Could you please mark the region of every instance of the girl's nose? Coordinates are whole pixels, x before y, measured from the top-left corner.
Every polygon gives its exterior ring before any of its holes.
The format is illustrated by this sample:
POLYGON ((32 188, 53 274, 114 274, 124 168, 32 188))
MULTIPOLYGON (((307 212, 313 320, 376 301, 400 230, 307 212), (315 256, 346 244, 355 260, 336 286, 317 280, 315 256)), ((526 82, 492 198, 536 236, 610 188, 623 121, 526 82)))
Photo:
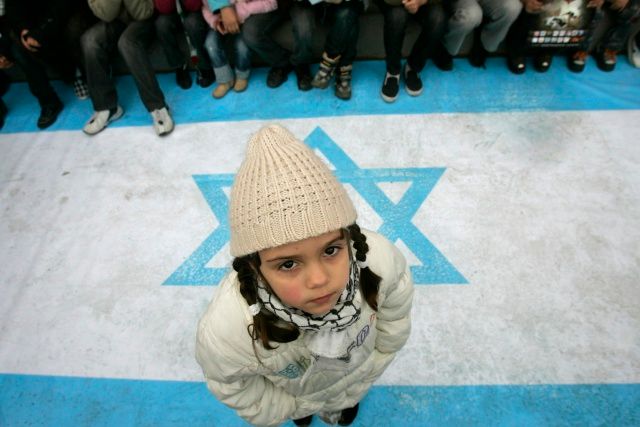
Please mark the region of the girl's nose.
POLYGON ((319 288, 324 286, 328 283, 329 279, 329 272, 327 269, 327 267, 320 262, 309 264, 308 287, 312 289, 315 288, 319 288))

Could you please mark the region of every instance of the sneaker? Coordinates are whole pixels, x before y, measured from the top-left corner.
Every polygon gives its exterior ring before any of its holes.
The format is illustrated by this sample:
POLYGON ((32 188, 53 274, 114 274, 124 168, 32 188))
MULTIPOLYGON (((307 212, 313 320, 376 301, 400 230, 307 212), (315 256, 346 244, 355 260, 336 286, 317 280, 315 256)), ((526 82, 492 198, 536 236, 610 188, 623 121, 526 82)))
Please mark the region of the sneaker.
POLYGON ((404 69, 405 89, 410 96, 419 96, 423 91, 423 83, 418 73, 414 70, 406 63, 404 69))
POLYGON ((599 52, 596 57, 597 61, 598 68, 603 71, 608 72, 614 70, 617 60, 616 55, 617 57, 617 51, 608 48, 599 52))
POLYGON ((381 96, 385 102, 391 103, 395 101, 398 95, 399 89, 399 82, 400 74, 394 75, 387 72, 384 81, 381 92, 381 96))
POLYGON ((347 426, 352 424, 358 414, 359 404, 356 404, 354 407, 345 409, 341 411, 341 415, 339 421, 338 419, 338 424, 342 426, 347 426))
POLYGON ((313 88, 311 84, 312 78, 310 68, 308 64, 302 64, 295 66, 295 70, 297 81, 297 86, 300 91, 307 91, 313 88))
POLYGON ((220 99, 224 97, 232 88, 233 87, 233 83, 219 83, 213 91, 212 93, 212 97, 216 99, 220 99))
POLYGON ((434 54, 432 59, 437 68, 443 71, 451 71, 453 68, 453 57, 446 49, 441 43, 439 45, 434 54))
POLYGON ((351 85, 352 75, 352 65, 348 65, 339 67, 338 73, 336 77, 335 95, 339 98, 345 100, 350 100, 352 93, 351 85))
POLYGON ((311 425, 313 416, 311 415, 308 416, 303 418, 298 419, 294 419, 293 422, 296 426, 303 427, 307 427, 311 425))
POLYGON ((174 128, 174 123, 170 114, 166 106, 162 108, 154 110, 150 113, 153 119, 153 125, 154 129, 158 136, 163 136, 169 134, 174 128))
POLYGON ((177 85, 183 89, 189 89, 192 85, 192 81, 189 70, 186 65, 182 65, 184 66, 178 68, 175 72, 177 85))
POLYGON ((638 30, 635 35, 631 35, 628 40, 627 50, 629 62, 635 67, 640 68, 640 30, 638 30))
POLYGON ((568 63, 568 67, 571 71, 579 73, 584 70, 586 64, 586 60, 588 56, 588 51, 580 50, 573 53, 569 58, 568 63))
POLYGON ((289 74, 292 69, 293 68, 289 65, 282 67, 273 67, 269 70, 267 78, 267 86, 271 88, 276 88, 282 85, 287 79, 289 74))
POLYGON ((55 123, 59 114, 63 108, 63 104, 59 100, 54 103, 49 105, 46 105, 41 108, 41 112, 39 117, 37 121, 37 127, 40 129, 44 129, 50 126, 55 123))
POLYGON ((468 59, 471 65, 478 68, 485 68, 486 59, 488 54, 482 43, 480 35, 480 32, 477 28, 474 32, 474 40, 472 48, 468 59))
POLYGON ((311 85, 316 88, 324 89, 328 87, 330 82, 332 78, 335 73, 338 62, 340 58, 340 54, 335 58, 331 58, 324 52, 323 52, 321 61, 319 65, 319 68, 312 81, 311 80, 311 85))
POLYGON ((106 128, 108 124, 118 119, 123 116, 123 111, 122 107, 118 105, 114 110, 107 110, 95 111, 89 120, 83 128, 83 132, 89 135, 94 135, 106 128))
POLYGON ((246 90, 248 86, 248 80, 246 79, 236 79, 236 80, 233 86, 233 90, 236 92, 242 92, 246 90))
POLYGON ((213 69, 197 69, 197 84, 201 87, 205 88, 210 86, 215 80, 215 74, 213 69))
POLYGON ((553 56, 548 53, 538 53, 534 58, 534 67, 537 71, 542 73, 548 71, 552 62, 553 56))
POLYGON ((76 77, 72 84, 75 96, 80 100, 86 100, 89 96, 89 92, 87 84, 82 76, 76 76, 76 77))

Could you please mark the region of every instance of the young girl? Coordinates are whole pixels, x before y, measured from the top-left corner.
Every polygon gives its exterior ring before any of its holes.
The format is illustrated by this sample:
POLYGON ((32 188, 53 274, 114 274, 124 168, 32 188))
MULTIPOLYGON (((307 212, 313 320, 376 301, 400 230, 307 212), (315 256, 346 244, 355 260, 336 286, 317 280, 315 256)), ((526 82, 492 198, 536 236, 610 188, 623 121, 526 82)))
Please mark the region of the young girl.
MULTIPOLYGON (((223 8, 227 21, 232 20, 235 24, 227 28, 224 23, 220 13, 213 13, 209 0, 203 0, 203 16, 211 28, 205 40, 205 47, 213 64, 216 78, 218 84, 211 95, 217 99, 223 98, 232 87, 238 93, 247 89, 251 64, 251 53, 239 31, 239 27, 248 16, 255 14, 264 13, 275 10, 277 6, 277 0, 231 0, 230 5, 223 8), (224 48, 224 38, 231 38, 234 47, 235 65, 235 75, 229 64, 224 48)), ((217 3, 212 1, 216 5, 212 7, 216 7, 217 3)))
POLYGON ((327 422, 348 425, 355 419, 360 401, 374 382, 388 366, 409 337, 413 284, 405 259, 397 248, 380 235, 357 227, 355 209, 344 189, 320 158, 280 126, 267 126, 250 140, 246 157, 235 178, 230 201, 231 252, 234 270, 223 279, 198 326, 196 356, 204 372, 209 390, 221 401, 236 410, 241 417, 254 425, 277 425, 291 418, 299 426, 310 425, 313 413, 327 422))

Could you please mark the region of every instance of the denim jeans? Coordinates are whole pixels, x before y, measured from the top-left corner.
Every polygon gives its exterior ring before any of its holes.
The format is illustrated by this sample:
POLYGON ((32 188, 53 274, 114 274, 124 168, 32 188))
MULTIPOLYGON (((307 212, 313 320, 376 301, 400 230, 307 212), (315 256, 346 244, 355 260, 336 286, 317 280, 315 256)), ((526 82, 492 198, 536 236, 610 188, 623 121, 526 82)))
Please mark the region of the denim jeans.
POLYGON ((630 33, 632 24, 638 21, 640 14, 640 0, 629 0, 627 6, 620 11, 612 10, 609 3, 605 3, 602 9, 596 11, 591 23, 589 36, 585 40, 581 49, 586 50, 591 46, 596 29, 604 17, 605 13, 609 13, 611 20, 611 25, 602 38, 599 44, 599 49, 610 49, 616 51, 623 50, 630 33))
POLYGON ((300 65, 309 64, 312 60, 312 37, 315 27, 315 16, 314 7, 306 0, 294 0, 292 5, 288 8, 277 9, 271 12, 249 16, 241 27, 242 35, 247 44, 259 57, 272 67, 284 67, 290 65, 300 65), (286 50, 273 39, 272 32, 288 18, 291 18, 293 34, 293 53, 286 50))
POLYGON ((419 72, 424 68, 427 58, 435 52, 446 27, 446 14, 441 4, 437 2, 430 2, 419 8, 415 15, 411 15, 403 6, 391 6, 382 0, 374 0, 384 17, 384 44, 386 56, 386 68, 389 73, 395 75, 399 74, 401 70, 401 61, 402 49, 407 22, 412 16, 419 22, 421 29, 419 36, 415 41, 407 61, 412 70, 419 72))
POLYGON ((363 4, 358 0, 349 0, 337 4, 323 3, 325 18, 329 26, 329 30, 327 36, 324 49, 328 56, 332 58, 341 55, 339 66, 351 65, 356 57, 356 50, 359 32, 359 16, 363 9, 363 4))
POLYGON ((192 46, 196 51, 198 62, 198 68, 203 69, 212 69, 204 44, 209 28, 203 17, 201 12, 189 12, 185 14, 182 23, 180 17, 177 13, 162 15, 158 15, 155 21, 155 25, 157 36, 161 44, 169 65, 173 70, 182 66, 188 61, 179 47, 177 36, 184 31, 189 38, 192 46))
POLYGON ((216 77, 217 83, 233 83, 235 78, 242 79, 248 79, 250 73, 251 61, 251 53, 241 34, 231 34, 223 35, 212 29, 208 33, 205 43, 205 47, 210 57, 216 77), (235 77, 226 55, 225 50, 225 42, 227 38, 231 38, 234 49, 235 63, 235 77))
POLYGON ((510 27, 517 18, 522 8, 521 0, 454 0, 450 3, 444 2, 449 8, 450 18, 448 24, 448 29, 444 37, 443 43, 451 55, 458 54, 466 36, 485 21, 481 31, 481 42, 485 49, 490 52, 496 51, 500 43, 505 37, 510 27))
POLYGON ((96 111, 117 108, 117 94, 115 85, 110 75, 111 55, 117 47, 134 79, 142 101, 149 112, 166 106, 164 96, 156 78, 155 73, 146 50, 154 38, 154 27, 153 18, 137 21, 126 24, 118 19, 108 23, 101 20, 82 35, 81 43, 86 65, 87 81, 93 106, 96 111))

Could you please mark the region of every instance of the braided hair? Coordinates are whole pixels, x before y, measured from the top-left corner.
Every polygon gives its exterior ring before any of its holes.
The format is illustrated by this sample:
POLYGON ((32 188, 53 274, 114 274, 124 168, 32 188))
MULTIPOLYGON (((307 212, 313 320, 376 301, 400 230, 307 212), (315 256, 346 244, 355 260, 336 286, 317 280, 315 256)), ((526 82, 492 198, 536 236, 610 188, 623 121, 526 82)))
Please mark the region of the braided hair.
MULTIPOLYGON (((253 323, 246 329, 254 342, 260 340, 263 346, 271 351, 274 347, 269 342, 288 343, 298 338, 300 331, 293 325, 286 324, 273 314, 265 310, 261 311, 253 317, 253 323)), ((249 306, 258 302, 257 285, 257 276, 261 262, 260 257, 256 252, 242 257, 235 258, 232 265, 237 274, 241 294, 249 306)), ((376 312, 378 308, 377 299, 381 278, 367 266, 360 271, 360 288, 364 298, 369 306, 376 312)), ((348 227, 345 234, 352 240, 355 251, 355 257, 357 261, 364 262, 369 248, 366 242, 366 237, 361 231, 359 226, 354 223, 348 227)))

